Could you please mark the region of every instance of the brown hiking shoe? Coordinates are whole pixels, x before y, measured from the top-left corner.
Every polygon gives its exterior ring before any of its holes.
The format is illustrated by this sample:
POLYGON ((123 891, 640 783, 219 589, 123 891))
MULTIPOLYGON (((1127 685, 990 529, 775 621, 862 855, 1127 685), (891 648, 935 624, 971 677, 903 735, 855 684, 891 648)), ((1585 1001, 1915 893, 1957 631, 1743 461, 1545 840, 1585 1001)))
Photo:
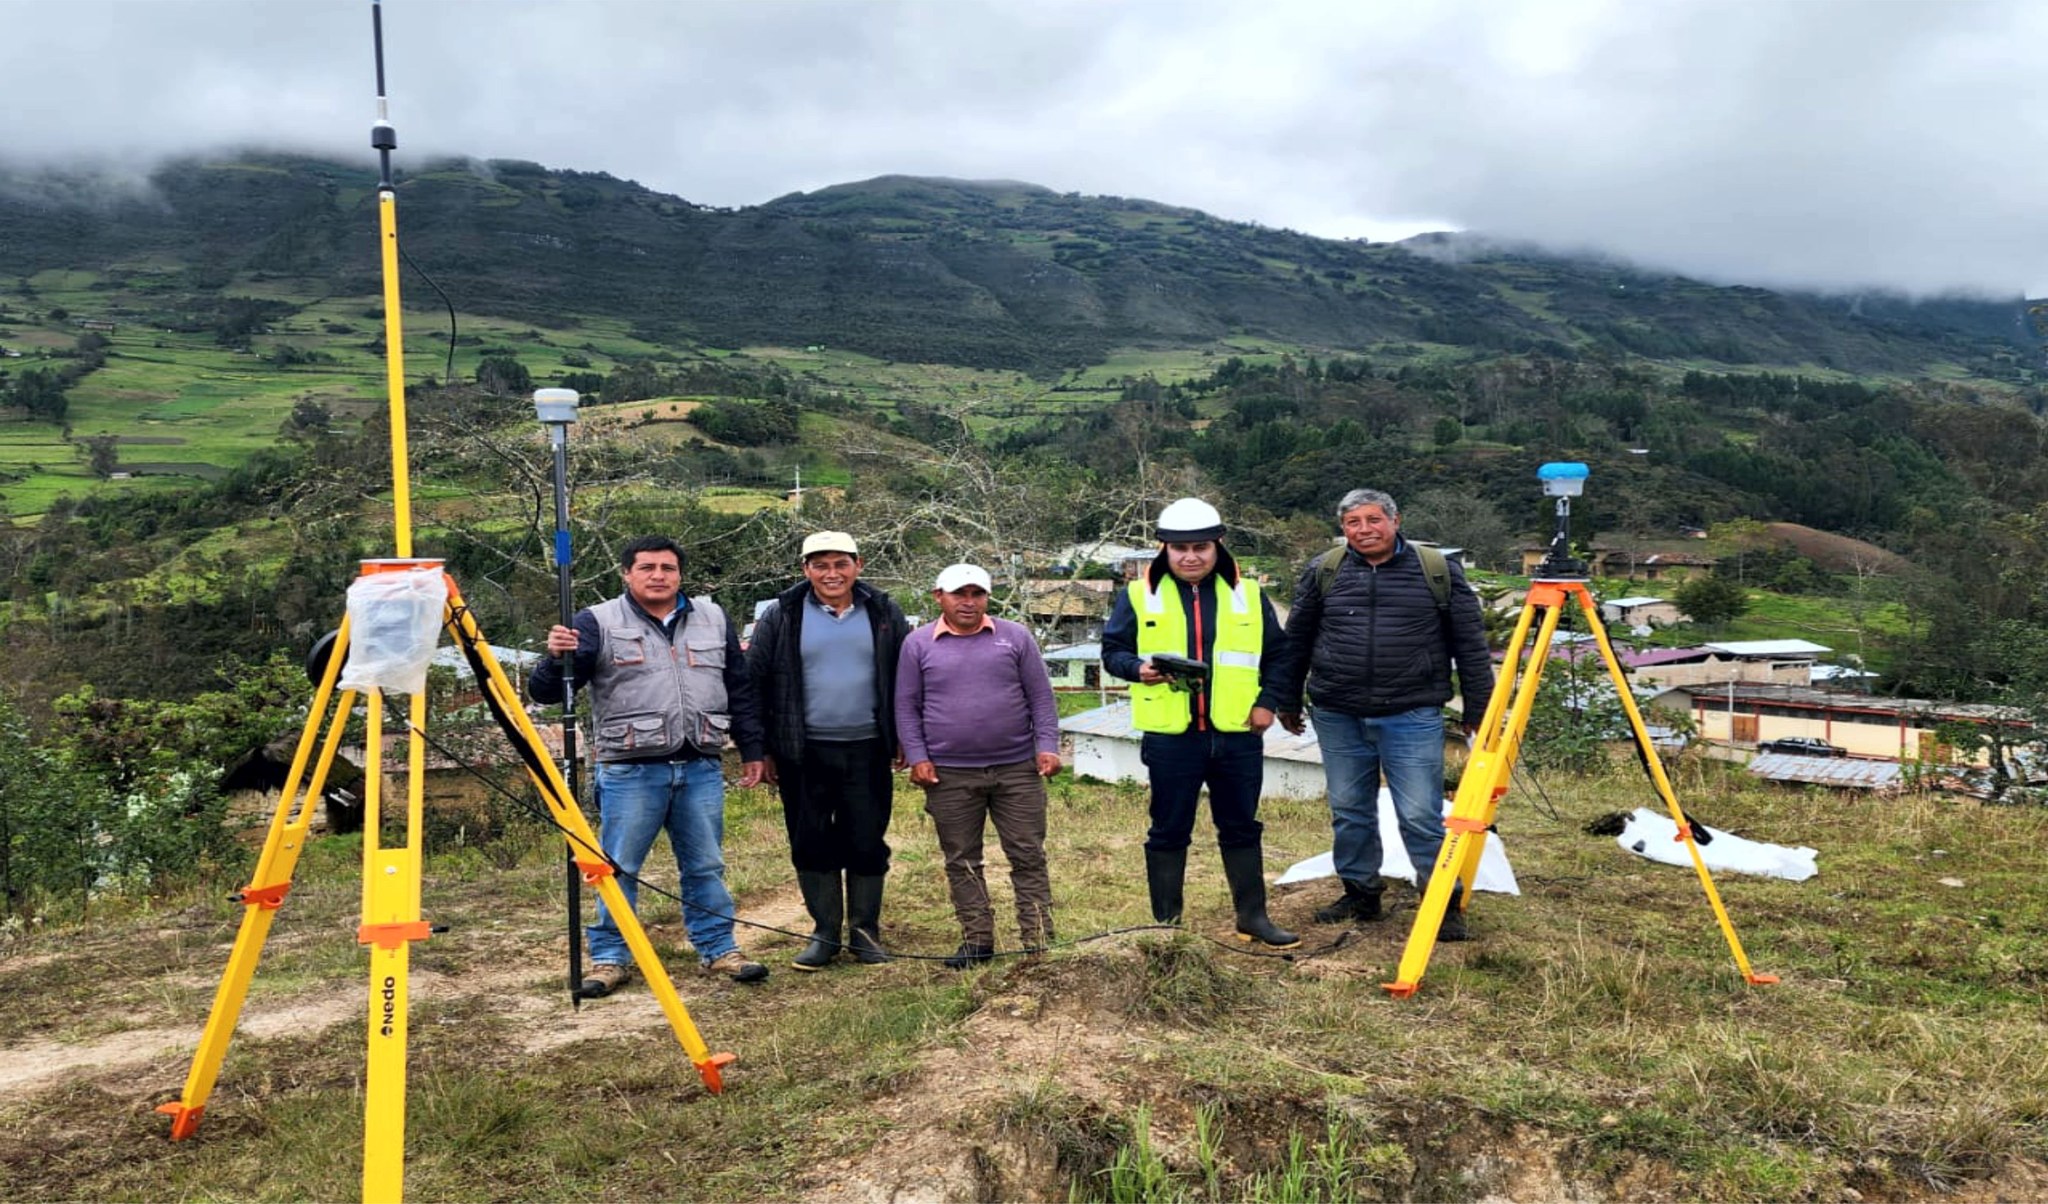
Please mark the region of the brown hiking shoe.
POLYGON ((756 983, 764 980, 770 975, 766 966, 750 960, 738 949, 734 949, 703 965, 701 970, 708 975, 724 975, 739 983, 756 983))
POLYGON ((596 963, 581 981, 581 993, 584 998, 601 998, 609 995, 630 982, 633 972, 631 966, 615 963, 596 963))

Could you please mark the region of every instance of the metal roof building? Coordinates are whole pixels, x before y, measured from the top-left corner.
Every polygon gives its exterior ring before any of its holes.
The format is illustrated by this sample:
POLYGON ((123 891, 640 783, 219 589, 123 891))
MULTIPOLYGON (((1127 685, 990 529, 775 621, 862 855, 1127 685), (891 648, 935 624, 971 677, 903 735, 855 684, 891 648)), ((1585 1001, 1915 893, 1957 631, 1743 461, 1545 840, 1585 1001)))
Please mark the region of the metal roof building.
POLYGON ((1903 767, 1899 762, 1849 758, 1817 757, 1780 753, 1764 753, 1755 757, 1748 766, 1749 772, 1775 782, 1811 784, 1839 788, 1885 791, 1898 789, 1904 785, 1903 767))

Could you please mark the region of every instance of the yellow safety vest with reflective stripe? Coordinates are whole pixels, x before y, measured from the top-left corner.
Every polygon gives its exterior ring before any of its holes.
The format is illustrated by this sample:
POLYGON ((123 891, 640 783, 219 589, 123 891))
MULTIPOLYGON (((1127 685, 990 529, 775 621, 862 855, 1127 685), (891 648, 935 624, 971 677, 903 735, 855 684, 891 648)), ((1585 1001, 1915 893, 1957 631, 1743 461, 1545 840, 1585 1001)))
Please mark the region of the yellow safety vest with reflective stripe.
MULTIPOLYGON (((1219 577, 1214 580, 1217 602, 1207 712, 1212 729, 1236 733, 1249 730, 1249 713, 1257 699, 1264 628, 1259 586, 1242 578, 1233 589, 1219 577)), ((1172 578, 1167 578, 1158 592, 1151 589, 1145 576, 1129 583, 1127 593, 1137 620, 1136 652, 1142 658, 1161 652, 1186 656, 1190 647, 1188 616, 1172 578)), ((1191 696, 1166 684, 1150 685, 1135 683, 1129 688, 1134 729, 1171 735, 1187 731, 1193 721, 1191 696)))

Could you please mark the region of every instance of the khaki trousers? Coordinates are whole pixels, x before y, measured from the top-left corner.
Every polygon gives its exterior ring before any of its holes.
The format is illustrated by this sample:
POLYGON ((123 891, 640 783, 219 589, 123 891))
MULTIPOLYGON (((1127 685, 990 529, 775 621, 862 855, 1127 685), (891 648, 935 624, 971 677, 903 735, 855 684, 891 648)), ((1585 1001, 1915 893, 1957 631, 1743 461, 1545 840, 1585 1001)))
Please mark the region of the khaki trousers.
POLYGON ((944 858, 950 896, 966 943, 994 947, 994 914, 984 875, 983 856, 986 821, 993 820, 999 842, 1008 860, 1020 931, 1026 947, 1042 946, 1053 940, 1052 899, 1044 849, 1048 795, 1034 762, 1027 762, 976 768, 937 766, 938 785, 927 788, 926 811, 932 818, 944 858))

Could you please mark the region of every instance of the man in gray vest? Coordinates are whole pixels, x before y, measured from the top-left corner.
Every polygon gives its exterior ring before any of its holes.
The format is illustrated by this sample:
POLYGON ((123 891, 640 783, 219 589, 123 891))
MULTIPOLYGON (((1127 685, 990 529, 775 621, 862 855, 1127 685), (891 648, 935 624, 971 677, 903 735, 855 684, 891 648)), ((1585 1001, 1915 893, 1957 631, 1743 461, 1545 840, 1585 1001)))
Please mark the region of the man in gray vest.
POLYGON ((800 971, 821 971, 845 949, 862 965, 889 961, 879 939, 880 913, 891 851, 885 839, 892 812, 891 763, 898 755, 893 703, 899 651, 910 627, 891 597, 859 580, 863 564, 856 541, 845 532, 823 531, 807 536, 800 549, 804 579, 782 592, 756 624, 747 655, 771 755, 766 774, 780 789, 797 881, 814 926, 810 939, 791 964, 800 971))
MULTIPOLYGON (((766 979, 767 968, 744 957, 733 936, 733 899, 723 880, 724 783, 720 757, 729 734, 740 749, 743 789, 762 779, 764 738, 738 639, 724 611, 707 597, 686 598, 681 591, 682 550, 672 539, 647 535, 627 544, 620 555, 623 595, 575 614, 572 626, 554 625, 546 638, 552 658, 539 662, 530 678, 530 695, 544 704, 564 698, 560 655, 573 652, 575 687, 590 692, 602 852, 620 871, 620 885, 630 904, 637 899, 637 878, 658 834, 667 831, 679 870, 685 928, 705 972, 748 984, 766 979)), ((596 923, 587 929, 592 968, 582 985, 585 997, 603 997, 631 979, 630 953, 601 900, 596 923)))

